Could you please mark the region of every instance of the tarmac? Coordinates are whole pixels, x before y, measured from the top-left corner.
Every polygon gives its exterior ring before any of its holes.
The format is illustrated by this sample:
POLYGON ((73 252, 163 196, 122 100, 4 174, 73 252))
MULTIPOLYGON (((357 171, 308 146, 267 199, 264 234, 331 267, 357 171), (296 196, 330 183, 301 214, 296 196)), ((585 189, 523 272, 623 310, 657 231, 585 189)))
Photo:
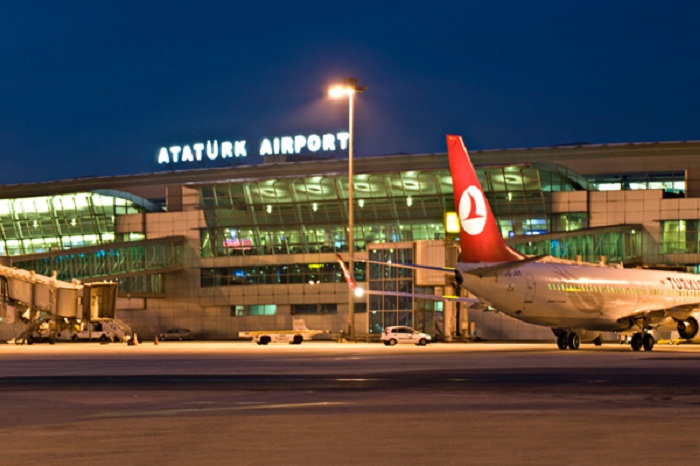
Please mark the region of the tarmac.
POLYGON ((385 347, 381 344, 312 342, 258 346, 249 342, 162 342, 157 345, 150 341, 138 345, 83 343, 36 344, 31 346, 0 345, 0 456, 3 464, 139 465, 162 464, 353 464, 533 464, 629 464, 634 461, 695 463, 698 452, 696 439, 700 426, 700 345, 657 345, 652 352, 632 352, 627 345, 610 344, 599 347, 584 345, 577 351, 559 351, 554 344, 512 344, 480 343, 385 347))

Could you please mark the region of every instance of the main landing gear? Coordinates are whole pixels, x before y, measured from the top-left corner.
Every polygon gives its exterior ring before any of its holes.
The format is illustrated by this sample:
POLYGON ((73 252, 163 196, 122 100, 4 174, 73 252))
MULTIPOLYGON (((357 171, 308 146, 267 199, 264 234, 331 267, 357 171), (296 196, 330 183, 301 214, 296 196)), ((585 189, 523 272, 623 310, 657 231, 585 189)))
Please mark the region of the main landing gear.
POLYGON ((630 345, 633 351, 639 351, 642 347, 646 351, 652 351, 655 343, 655 339, 650 333, 644 332, 640 332, 634 334, 631 339, 630 345))
POLYGON ((575 332, 570 332, 562 331, 557 334, 557 345, 560 350, 565 350, 568 348, 574 350, 579 349, 580 345, 580 336, 575 332))

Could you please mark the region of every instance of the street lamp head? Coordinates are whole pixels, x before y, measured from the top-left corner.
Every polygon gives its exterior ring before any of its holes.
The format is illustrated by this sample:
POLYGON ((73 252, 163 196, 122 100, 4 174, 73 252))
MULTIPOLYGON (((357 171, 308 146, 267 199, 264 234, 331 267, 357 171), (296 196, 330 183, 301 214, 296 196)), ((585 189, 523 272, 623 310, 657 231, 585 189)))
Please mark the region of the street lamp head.
POLYGON ((366 90, 366 86, 359 86, 356 78, 347 78, 340 84, 334 85, 329 88, 329 96, 332 98, 339 98, 349 96, 359 92, 363 92, 366 90))
POLYGON ((341 98, 355 93, 355 90, 347 87, 343 85, 334 85, 329 88, 328 93, 329 97, 334 98, 341 98))

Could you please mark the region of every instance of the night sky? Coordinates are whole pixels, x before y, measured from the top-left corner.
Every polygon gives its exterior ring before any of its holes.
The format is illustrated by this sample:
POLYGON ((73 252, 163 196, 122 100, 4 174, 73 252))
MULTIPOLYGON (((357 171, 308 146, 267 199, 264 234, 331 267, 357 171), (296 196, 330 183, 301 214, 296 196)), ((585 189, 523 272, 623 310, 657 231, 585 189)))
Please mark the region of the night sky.
POLYGON ((462 134, 469 149, 540 147, 564 144, 700 140, 700 3, 693 1, 537 1, 327 2, 146 1, 10 0, 0 3, 0 185, 81 177, 130 174, 203 167, 207 164, 175 167, 156 163, 160 147, 216 140, 247 140, 252 146, 265 137, 346 131, 348 101, 332 101, 325 96, 329 84, 353 76, 368 88, 356 101, 356 156, 445 152, 445 133, 462 134))

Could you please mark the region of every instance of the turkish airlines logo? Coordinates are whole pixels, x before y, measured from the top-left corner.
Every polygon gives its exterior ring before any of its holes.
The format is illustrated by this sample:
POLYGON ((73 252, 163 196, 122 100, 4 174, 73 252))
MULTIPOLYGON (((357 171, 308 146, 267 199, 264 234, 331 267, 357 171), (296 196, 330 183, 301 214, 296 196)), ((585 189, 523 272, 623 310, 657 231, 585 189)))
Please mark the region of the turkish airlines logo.
POLYGON ((459 205, 459 216, 462 228, 467 233, 471 235, 478 235, 483 231, 486 223, 486 203, 482 192, 478 187, 471 185, 462 194, 459 205))

